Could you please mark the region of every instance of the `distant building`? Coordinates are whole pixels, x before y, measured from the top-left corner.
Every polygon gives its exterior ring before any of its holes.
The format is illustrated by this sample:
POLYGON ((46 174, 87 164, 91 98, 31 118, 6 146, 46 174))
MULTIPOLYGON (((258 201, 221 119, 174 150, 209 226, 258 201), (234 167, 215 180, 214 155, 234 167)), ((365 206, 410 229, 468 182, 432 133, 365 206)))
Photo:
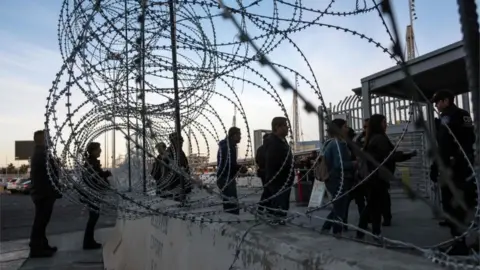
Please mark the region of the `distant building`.
POLYGON ((312 140, 310 141, 305 141, 297 142, 296 152, 299 152, 313 150, 311 151, 321 148, 321 144, 319 140, 312 140))

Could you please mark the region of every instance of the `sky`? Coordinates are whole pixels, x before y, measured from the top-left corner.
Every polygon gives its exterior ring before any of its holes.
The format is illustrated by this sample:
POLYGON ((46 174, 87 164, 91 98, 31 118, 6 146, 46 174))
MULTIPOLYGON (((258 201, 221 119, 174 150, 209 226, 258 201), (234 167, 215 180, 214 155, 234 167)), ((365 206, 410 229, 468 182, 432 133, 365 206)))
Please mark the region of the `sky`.
MULTIPOLYGON (((19 140, 31 140, 33 132, 44 127, 48 93, 63 64, 59 44, 65 44, 63 36, 60 43, 57 33, 62 2, 54 0, 1 0, 0 5, 0 123, 2 130, 0 137, 0 167, 14 162, 14 141, 19 140)), ((185 106, 180 109, 186 120, 189 116, 196 123, 189 126, 192 130, 192 153, 208 154, 212 161, 216 155, 217 139, 225 138, 225 130, 231 126, 234 113, 234 103, 238 105, 237 125, 243 131, 239 157, 247 155, 247 142, 253 143, 253 129, 269 129, 271 118, 283 115, 282 106, 292 120, 292 93, 282 90, 279 84, 280 80, 269 68, 250 61, 246 67, 241 67, 209 84, 217 93, 204 104, 209 92, 200 90, 188 98, 200 105, 193 110, 185 106), (241 83, 242 77, 249 82, 241 83)), ((326 105, 335 104, 352 94, 351 89, 358 87, 362 78, 394 65, 387 55, 366 40, 345 32, 318 25, 312 25, 303 30, 288 34, 288 38, 301 50, 302 54, 286 40, 272 47, 267 56, 271 61, 294 70, 311 83, 315 77, 326 105)), ((460 40, 461 36, 456 0, 441 0, 435 5, 430 1, 416 1, 415 7, 418 19, 413 22, 418 53, 422 55, 460 40)), ((355 16, 325 16, 318 19, 318 23, 340 26, 364 34, 389 48, 391 43, 377 11, 355 16)), ((214 36, 217 44, 234 41, 238 33, 231 22, 218 17, 212 23, 200 19, 196 24, 192 22, 179 22, 178 29, 185 36, 190 36, 198 42, 209 40, 211 47, 214 36), (194 31, 200 24, 204 30, 202 38, 198 31, 194 31)), ((82 123, 82 118, 100 104, 89 102, 80 86, 85 87, 85 80, 80 79, 78 85, 71 87, 69 100, 64 96, 60 97, 55 108, 59 126, 66 121, 70 103, 70 112, 81 106, 70 119, 73 124, 82 123)), ((276 26, 280 29, 285 29, 289 23, 288 18, 300 18, 304 21, 312 21, 318 14, 307 10, 294 14, 292 7, 276 2, 278 14, 273 14, 274 0, 263 0, 260 5, 250 8, 249 12, 256 14, 258 18, 271 22, 267 17, 277 16, 285 20, 276 26)), ((300 110, 302 140, 318 140, 318 117, 300 110)), ((170 52, 161 49, 169 43, 168 34, 161 26, 168 18, 160 14, 157 21, 150 25, 149 31, 156 31, 157 55, 167 57, 170 52)), ((406 26, 409 22, 408 0, 394 0, 394 7, 403 44, 406 26)), ((200 66, 205 59, 213 60, 192 50, 181 48, 178 52, 180 66, 200 66)), ((298 90, 316 106, 321 105, 318 97, 307 83, 299 79, 298 90)), ((356 0, 335 1, 330 11, 344 12, 355 10, 356 0)), ((330 1, 320 0, 300 0, 302 7, 314 10, 324 10, 330 1)), ((116 137, 115 156, 124 155, 126 151, 125 135, 117 130, 116 137)), ((157 88, 172 88, 172 80, 151 76, 146 80, 157 88)), ((148 104, 160 104, 172 98, 173 94, 148 94, 146 98, 148 104)), ((112 155, 111 133, 93 139, 104 144, 103 148, 106 155, 112 155)), ((62 138, 57 141, 59 153, 63 150, 60 141, 67 141, 71 135, 68 126, 57 134, 53 132, 52 136, 62 138)), ((245 25, 249 36, 265 35, 266 31, 256 27, 252 21, 247 21, 245 25)), ((172 126, 173 122, 161 117, 151 117, 154 122, 162 126, 172 126)), ((111 105, 125 103, 113 101, 112 97, 99 95, 98 100, 111 105)), ((101 89, 111 87, 100 79, 100 75, 91 79, 101 89)), ((295 75, 284 68, 279 68, 283 75, 294 84, 295 75)), ((227 53, 233 53, 238 46, 220 46, 215 49, 227 53)), ((106 43, 113 40, 112 36, 99 31, 98 38, 106 43)), ((73 71, 77 77, 88 76, 79 64, 73 71)), ((65 86, 68 76, 62 74, 58 92, 65 86)), ((180 75, 180 86, 195 84, 180 75)), ((88 138, 95 130, 87 126, 82 132, 88 138)), ((107 0, 102 3, 112 6, 123 1, 107 0)), ((204 15, 204 7, 197 6, 193 10, 204 15)), ((93 55, 105 55, 105 51, 88 52, 93 55)), ((105 23, 100 16, 96 16, 95 23, 105 23)), ((264 44, 265 38, 254 40, 259 45, 264 44)), ((219 9, 211 8, 211 14, 219 14, 219 9)), ((177 20, 181 19, 189 10, 177 15, 177 20)), ((244 53, 247 47, 243 45, 237 50, 244 53)), ((278 35, 274 40, 266 40, 272 44, 280 39, 278 35)), ((104 8, 111 14, 115 14, 115 9, 104 8)), ((112 47, 121 48, 123 43, 115 43, 112 47)), ((231 0, 224 3, 233 6, 235 1, 231 0)), ((167 69, 158 74, 170 74, 167 69)), ((372 7, 372 1, 366 0, 367 5, 372 7)), ((78 37, 80 28, 73 30, 78 37)), ((91 63, 97 61, 90 55, 91 63)), ((97 121, 97 126, 107 121, 97 121)), ((71 7, 74 1, 67 1, 71 7)), ((283 1, 290 4, 296 1, 283 1)), ((361 8, 364 1, 359 1, 361 8)), ((50 129, 55 130, 51 123, 50 129)))

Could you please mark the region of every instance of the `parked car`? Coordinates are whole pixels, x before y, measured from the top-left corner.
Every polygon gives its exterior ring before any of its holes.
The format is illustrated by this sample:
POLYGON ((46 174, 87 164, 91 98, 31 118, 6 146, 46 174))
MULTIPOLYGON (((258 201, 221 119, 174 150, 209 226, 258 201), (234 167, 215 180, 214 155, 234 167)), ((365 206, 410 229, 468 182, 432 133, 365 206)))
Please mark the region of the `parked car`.
POLYGON ((19 181, 21 182, 16 184, 17 186, 16 191, 20 192, 24 194, 29 194, 32 187, 32 184, 30 179, 23 179, 19 181), (27 181, 22 181, 22 180, 26 180, 27 181))
POLYGON ((15 178, 8 180, 8 182, 6 188, 8 190, 15 190, 16 188, 16 182, 20 179, 16 178, 15 178))
POLYGON ((9 189, 11 192, 12 193, 18 192, 20 187, 26 182, 30 180, 30 179, 23 178, 23 179, 18 178, 15 182, 16 183, 12 184, 12 188, 10 189, 9 187, 9 189))

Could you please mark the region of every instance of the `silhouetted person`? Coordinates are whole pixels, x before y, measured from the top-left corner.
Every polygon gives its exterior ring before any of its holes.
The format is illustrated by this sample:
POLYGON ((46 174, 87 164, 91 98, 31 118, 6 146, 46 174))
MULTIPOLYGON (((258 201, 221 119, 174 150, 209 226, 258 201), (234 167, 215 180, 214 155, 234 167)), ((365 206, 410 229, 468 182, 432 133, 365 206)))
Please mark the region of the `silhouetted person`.
POLYGON ((31 160, 31 167, 30 176, 32 184, 31 195, 33 201, 35 205, 35 215, 30 237, 30 257, 51 257, 58 249, 50 246, 46 237, 46 228, 50 220, 56 199, 61 198, 61 195, 55 187, 53 182, 56 182, 58 178, 58 169, 54 159, 50 155, 46 147, 45 142, 46 139, 44 130, 39 130, 34 133, 34 138, 35 148, 31 160), (49 166, 51 177, 49 175, 47 166, 49 166))
POLYGON ((85 157, 83 180, 87 189, 85 192, 82 192, 84 196, 82 200, 89 209, 89 216, 84 234, 83 249, 98 249, 102 247, 102 245, 94 240, 94 231, 100 215, 99 211, 100 211, 99 207, 94 200, 96 196, 102 197, 108 189, 110 185, 107 178, 112 174, 108 171, 103 171, 99 158, 102 152, 100 144, 96 142, 90 142, 87 146, 85 157))
POLYGON ((162 178, 164 177, 165 170, 164 161, 166 150, 167 147, 165 143, 161 142, 156 145, 156 149, 158 154, 156 158, 155 159, 151 173, 151 174, 154 179, 156 183, 156 193, 157 195, 161 195, 161 188, 160 190, 162 178))
POLYGON ((289 208, 291 188, 294 181, 295 174, 293 166, 293 154, 286 138, 288 134, 288 128, 287 119, 284 117, 274 117, 271 124, 272 132, 265 144, 266 150, 265 181, 271 183, 266 186, 268 192, 265 196, 269 199, 269 203, 273 211, 267 211, 272 215, 278 218, 274 223, 285 224, 284 218, 287 216, 287 212, 289 208))
MULTIPOLYGON (((416 155, 415 151, 407 154, 400 151, 397 151, 392 154, 390 153, 394 150, 394 146, 386 134, 387 125, 385 116, 380 114, 375 114, 370 117, 365 141, 364 150, 374 158, 378 163, 382 163, 387 158, 383 166, 392 174, 395 172, 396 162, 402 162, 407 160, 416 155)), ((384 176, 379 170, 366 181, 367 199, 367 204, 360 217, 359 228, 366 230, 368 225, 369 217, 372 224, 372 234, 377 235, 381 235, 381 222, 382 216, 386 211, 390 209, 390 198, 388 190, 390 187, 389 179, 384 176)), ((369 162, 368 167, 370 172, 375 170, 376 166, 369 162)), ((365 237, 363 232, 357 231, 357 237, 361 238, 365 237)))
MULTIPOLYGON (((344 223, 348 223, 348 220, 349 206, 352 200, 354 200, 358 208, 358 212, 360 216, 361 214, 365 208, 366 200, 365 192, 363 184, 358 186, 353 190, 349 192, 348 197, 348 201, 346 209, 346 213, 344 221, 344 223)), ((359 179, 358 174, 354 173, 353 179, 352 188, 358 184, 363 179, 359 179)), ((351 128, 349 127, 348 135, 349 139, 353 141, 356 136, 355 131, 351 128)), ((352 161, 356 161, 357 160, 356 156, 350 147, 348 147, 350 151, 351 155, 351 159, 352 161)), ((349 228, 345 225, 344 230, 346 230, 349 228)))
POLYGON ((192 189, 192 185, 190 178, 176 172, 177 170, 190 176, 190 169, 188 160, 186 155, 182 148, 184 141, 183 137, 172 132, 169 136, 170 146, 166 149, 164 162, 175 169, 173 170, 167 167, 165 167, 164 177, 158 189, 162 191, 161 197, 166 198, 171 198, 177 201, 182 201, 186 198, 184 196, 191 193, 192 189), (177 156, 177 150, 178 148, 181 156, 177 156))
POLYGON ((239 128, 235 127, 231 127, 228 132, 227 138, 219 142, 219 148, 217 154, 217 186, 221 191, 223 202, 223 209, 228 213, 238 215, 239 213, 239 209, 237 192, 236 177, 241 167, 237 163, 237 145, 241 139, 241 133, 239 128))
POLYGON ((363 148, 365 143, 366 132, 368 128, 369 120, 369 118, 366 118, 363 123, 363 128, 362 132, 355 136, 353 140, 360 148, 363 148))
POLYGON ((255 156, 255 161, 258 167, 257 171, 257 175, 261 180, 263 188, 263 191, 261 196, 259 205, 258 210, 263 211, 266 209, 263 207, 269 207, 268 205, 268 201, 263 201, 269 197, 265 196, 269 193, 266 189, 266 185, 267 183, 265 178, 266 154, 265 144, 267 139, 270 134, 268 134, 268 133, 263 135, 263 142, 261 146, 257 149, 255 156))
MULTIPOLYGON (((474 164, 474 150, 475 136, 473 122, 469 112, 458 107, 454 103, 454 94, 449 91, 443 90, 434 94, 433 101, 436 107, 441 113, 440 117, 441 123, 438 129, 437 139, 439 147, 440 155, 444 166, 452 170, 452 181, 457 190, 463 194, 463 198, 468 210, 466 211, 456 202, 450 189, 446 183, 441 183, 442 199, 445 212, 464 225, 469 223, 468 216, 468 211, 472 211, 476 205, 476 199, 478 195, 476 193, 475 180, 466 181, 473 173, 469 163, 474 164), (452 132, 455 138, 452 136, 452 132)), ((452 249, 448 252, 452 255, 467 255, 469 251, 466 245, 464 236, 452 244, 452 249)), ((453 222, 448 222, 452 236, 459 236, 463 233, 462 229, 457 227, 453 222)))

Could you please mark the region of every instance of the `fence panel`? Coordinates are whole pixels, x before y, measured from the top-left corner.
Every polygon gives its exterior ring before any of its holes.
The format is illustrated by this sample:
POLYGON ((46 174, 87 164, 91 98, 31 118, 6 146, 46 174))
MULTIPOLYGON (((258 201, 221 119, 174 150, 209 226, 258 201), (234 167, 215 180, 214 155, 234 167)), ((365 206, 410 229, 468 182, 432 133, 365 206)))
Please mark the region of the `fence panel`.
MULTIPOLYGON (((427 157, 427 149, 426 138, 423 131, 414 131, 410 132, 407 132, 399 145, 398 150, 406 152, 416 150, 417 152, 417 156, 405 162, 397 163, 397 167, 396 176, 400 179, 408 184, 423 197, 428 198, 432 200, 436 200, 436 192, 432 182, 430 180, 430 163, 427 157)), ((402 133, 400 132, 392 132, 387 134, 393 143, 396 144, 400 138, 402 133)))

